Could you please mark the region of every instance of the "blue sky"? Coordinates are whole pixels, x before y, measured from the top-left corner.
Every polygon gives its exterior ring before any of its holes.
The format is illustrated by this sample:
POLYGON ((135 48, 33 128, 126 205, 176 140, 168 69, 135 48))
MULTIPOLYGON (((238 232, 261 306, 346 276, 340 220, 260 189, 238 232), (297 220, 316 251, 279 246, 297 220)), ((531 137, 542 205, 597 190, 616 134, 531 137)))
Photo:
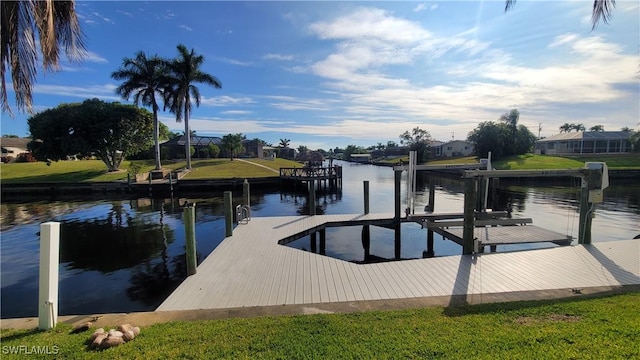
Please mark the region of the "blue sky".
MULTIPOLYGON (((202 104, 192 112, 191 128, 199 134, 220 136, 237 132, 275 144, 282 138, 291 139, 291 145, 327 149, 352 144, 366 146, 400 140, 398 135, 417 126, 430 132, 436 140, 462 139, 482 121, 497 120, 501 114, 517 107, 521 113, 520 122, 536 134, 541 123, 541 136, 554 135, 563 123, 583 123, 587 128, 601 123, 607 131, 638 127, 640 108, 640 10, 638 1, 618 1, 611 22, 591 31, 591 1, 518 1, 512 11, 504 13, 504 1, 357 2, 270 2, 78 1, 76 6, 91 55, 78 65, 62 59, 62 71, 40 75, 34 90, 34 104, 38 112, 65 102, 79 102, 92 97, 125 102, 113 93, 118 83, 109 77, 125 57, 133 57, 137 51, 174 58, 179 42, 205 56, 204 70, 222 81, 222 90, 200 85, 202 104)), ((1 133, 27 136, 26 114, 16 113, 14 119, 2 113, 1 133)), ((161 121, 174 131, 185 130, 168 111, 160 114, 161 121)))

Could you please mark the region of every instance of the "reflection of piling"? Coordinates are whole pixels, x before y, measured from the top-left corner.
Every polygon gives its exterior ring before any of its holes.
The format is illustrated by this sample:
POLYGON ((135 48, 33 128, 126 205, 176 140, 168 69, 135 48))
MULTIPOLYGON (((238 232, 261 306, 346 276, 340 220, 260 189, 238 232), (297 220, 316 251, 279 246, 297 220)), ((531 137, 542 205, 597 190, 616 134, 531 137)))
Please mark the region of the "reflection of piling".
POLYGON ((316 215, 316 195, 315 180, 312 179, 308 181, 309 201, 309 208, 310 214, 311 216, 316 215))
POLYGON ((321 229, 319 232, 320 236, 320 254, 325 255, 326 251, 326 231, 325 229, 321 229))
POLYGON ((368 225, 363 225, 361 237, 362 241, 362 245, 364 250, 364 259, 362 259, 366 262, 369 260, 370 256, 370 226, 368 225))
POLYGON ((184 207, 183 214, 185 230, 185 240, 187 272, 188 276, 196 273, 197 262, 196 251, 195 226, 195 203, 193 204, 188 204, 184 207))
POLYGON ((312 232, 310 235, 310 251, 314 253, 318 252, 317 251, 317 237, 316 232, 312 232))
POLYGON ((224 203, 225 225, 225 237, 233 236, 233 216, 232 195, 232 191, 224 191, 224 203))
POLYGON ((431 177, 429 177, 429 194, 428 203, 425 209, 426 212, 432 212, 434 211, 435 203, 435 181, 436 180, 431 177))

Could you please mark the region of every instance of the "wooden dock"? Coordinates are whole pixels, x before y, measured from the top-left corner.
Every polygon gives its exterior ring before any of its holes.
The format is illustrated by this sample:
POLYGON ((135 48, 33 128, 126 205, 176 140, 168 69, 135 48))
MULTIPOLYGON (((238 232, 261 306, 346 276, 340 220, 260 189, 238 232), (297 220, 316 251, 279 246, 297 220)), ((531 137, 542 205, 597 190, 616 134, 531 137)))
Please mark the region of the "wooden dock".
POLYGON ((253 218, 250 222, 236 226, 232 236, 225 239, 200 265, 196 274, 189 277, 158 307, 157 311, 231 308, 291 304, 305 304, 438 296, 495 294, 511 292, 640 284, 640 240, 617 241, 514 252, 451 256, 367 264, 356 264, 280 245, 280 241, 315 228, 320 229, 328 224, 386 221, 393 218, 393 214, 351 214, 347 215, 297 216, 253 218))

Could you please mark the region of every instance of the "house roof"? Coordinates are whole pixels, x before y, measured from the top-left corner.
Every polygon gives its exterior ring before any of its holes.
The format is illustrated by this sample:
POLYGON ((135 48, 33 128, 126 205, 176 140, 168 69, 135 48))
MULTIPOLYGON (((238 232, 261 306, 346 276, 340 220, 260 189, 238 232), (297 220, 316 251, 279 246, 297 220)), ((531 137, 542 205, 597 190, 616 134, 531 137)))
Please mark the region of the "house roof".
POLYGON ((27 148, 27 144, 33 140, 29 138, 6 138, 2 137, 1 139, 0 137, 0 146, 5 147, 18 148, 26 150, 27 148))
MULTIPOLYGON (((191 136, 191 146, 207 146, 211 144, 219 145, 222 143, 222 139, 220 137, 198 136, 191 136)), ((168 146, 175 145, 184 146, 186 141, 185 135, 177 137, 163 143, 160 145, 168 146)))
POLYGON ((586 140, 626 140, 631 136, 631 132, 617 131, 589 131, 587 132, 574 132, 562 133, 546 138, 538 140, 537 142, 547 142, 568 141, 577 140, 575 141, 586 140))

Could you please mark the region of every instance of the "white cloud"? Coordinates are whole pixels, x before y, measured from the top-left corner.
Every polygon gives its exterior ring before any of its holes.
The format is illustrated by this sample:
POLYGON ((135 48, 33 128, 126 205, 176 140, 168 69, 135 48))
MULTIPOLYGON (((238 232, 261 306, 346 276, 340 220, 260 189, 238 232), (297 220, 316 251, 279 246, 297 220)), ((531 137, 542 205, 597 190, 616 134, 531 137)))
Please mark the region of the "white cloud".
POLYGON ((178 27, 188 31, 192 31, 193 29, 190 27, 186 25, 182 24, 178 26, 178 27))
POLYGON ((119 10, 116 11, 119 13, 125 15, 129 17, 133 17, 134 16, 130 13, 125 11, 119 10))
POLYGON ((65 86, 59 85, 35 84, 34 89, 34 94, 41 94, 61 96, 67 96, 79 98, 97 98, 105 100, 113 100, 111 101, 121 100, 121 98, 115 94, 116 85, 110 84, 86 86, 65 86))
POLYGON ((556 47, 562 45, 572 42, 574 42, 577 38, 578 40, 578 35, 574 33, 567 33, 562 35, 556 36, 555 40, 550 44, 549 45, 550 48, 556 47))
POLYGON ((293 55, 283 54, 278 54, 270 53, 263 56, 263 59, 272 60, 276 60, 291 61, 295 58, 294 57, 293 55))
MULTIPOLYGON (((414 119, 433 130, 432 135, 448 139, 452 130, 462 138, 481 121, 494 120, 502 113, 517 106, 524 115, 522 120, 536 126, 538 121, 549 120, 549 114, 556 116, 558 104, 574 107, 569 116, 581 115, 580 123, 591 115, 579 109, 578 104, 606 104, 630 97, 630 92, 621 89, 615 84, 636 84, 637 60, 636 56, 624 54, 621 47, 598 36, 583 37, 570 33, 563 34, 550 41, 549 47, 568 52, 540 66, 516 58, 504 50, 494 47, 489 43, 465 38, 476 35, 476 31, 469 31, 447 38, 435 36, 415 23, 396 18, 390 12, 374 9, 359 9, 353 13, 340 16, 336 20, 313 23, 309 28, 321 39, 337 42, 332 53, 311 65, 311 72, 327 80, 321 86, 338 92, 345 114, 334 126, 347 126, 357 121, 368 123, 367 132, 372 128, 371 123, 393 129, 408 128, 406 123, 414 119), (413 70, 437 76, 439 80, 416 84, 413 70), (438 73, 421 68, 422 61, 437 65, 438 73), (392 69, 407 69, 407 77, 398 76, 392 69), (350 122, 341 123, 346 116, 350 122), (396 128, 395 123, 403 123, 396 128)), ((323 127, 313 126, 309 133, 324 133, 323 127)))
POLYGON ((108 63, 108 60, 105 58, 91 51, 87 51, 84 60, 85 61, 96 63, 108 63))
POLYGON ((234 97, 225 95, 225 96, 214 97, 208 98, 203 96, 201 99, 201 104, 211 106, 222 106, 241 105, 255 103, 255 101, 249 97, 234 97))
POLYGON ((230 115, 245 115, 253 113, 251 112, 253 111, 239 110, 229 110, 221 112, 221 114, 230 115))
POLYGON ((427 3, 420 3, 412 10, 415 12, 420 12, 427 9, 427 3))
POLYGON ((215 60, 226 63, 234 65, 242 66, 247 67, 253 66, 255 65, 251 62, 247 61, 242 61, 240 60, 223 57, 215 57, 215 60))
POLYGON ((293 111, 298 110, 327 111, 331 109, 331 104, 337 101, 336 100, 314 99, 307 99, 299 98, 288 96, 272 96, 264 96, 268 99, 275 101, 268 104, 275 108, 283 110, 289 110, 293 111))

